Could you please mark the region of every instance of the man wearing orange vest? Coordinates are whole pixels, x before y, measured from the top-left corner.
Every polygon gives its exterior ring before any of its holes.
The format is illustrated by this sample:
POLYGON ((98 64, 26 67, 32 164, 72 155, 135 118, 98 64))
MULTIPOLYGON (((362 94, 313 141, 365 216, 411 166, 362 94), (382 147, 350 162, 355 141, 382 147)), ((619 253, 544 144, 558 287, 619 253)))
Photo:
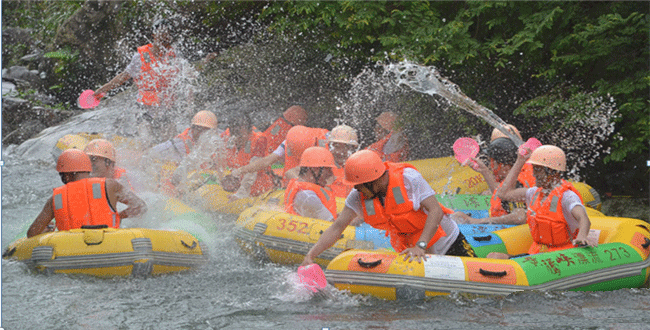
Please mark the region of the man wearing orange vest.
MULTIPOLYGON (((503 188, 498 190, 497 196, 503 200, 521 202, 525 202, 527 206, 527 219, 533 242, 527 254, 556 251, 584 245, 597 246, 598 242, 591 241, 588 237, 590 229, 590 221, 580 195, 570 182, 561 179, 561 172, 566 171, 566 157, 562 149, 551 145, 543 145, 523 156, 518 153, 516 162, 504 181, 503 188), (532 164, 537 186, 526 188, 514 188, 520 171, 526 163, 532 164)), ((506 259, 512 257, 507 254, 494 252, 489 254, 488 258, 506 259)))
POLYGON ((475 257, 475 253, 460 231, 456 223, 448 216, 453 212, 438 203, 431 188, 418 171, 412 165, 401 163, 383 162, 378 154, 369 150, 361 150, 350 156, 345 165, 345 182, 355 187, 346 200, 344 209, 330 227, 323 233, 318 241, 305 256, 302 265, 311 264, 318 255, 336 243, 345 229, 357 215, 362 215, 365 222, 373 227, 385 230, 390 235, 392 247, 410 261, 414 260, 421 262, 426 253, 435 254, 475 257))
POLYGON ((332 169, 336 167, 334 163, 334 159, 331 153, 325 147, 309 147, 301 154, 299 178, 291 179, 285 192, 285 212, 295 214, 307 217, 331 221, 336 218, 337 210, 336 199, 327 183, 333 174, 332 169))
POLYGON ((307 113, 304 108, 297 105, 293 105, 284 111, 284 113, 263 132, 267 139, 267 155, 271 153, 279 147, 281 143, 285 140, 287 132, 294 126, 299 125, 305 125, 307 121, 308 117, 307 113))
MULTIPOLYGON (((525 204, 508 201, 503 201, 497 197, 497 192, 503 185, 503 181, 515 162, 518 148, 513 141, 499 130, 495 128, 492 133, 488 153, 490 160, 490 168, 486 167, 483 162, 475 158, 474 159, 478 165, 478 172, 483 175, 492 193, 492 197, 490 203, 489 217, 480 219, 476 219, 469 216, 462 212, 456 212, 452 217, 457 221, 462 223, 481 224, 522 224, 526 222, 525 204)), ((535 185, 535 179, 532 172, 532 164, 525 164, 519 175, 516 188, 523 187, 529 188, 535 185)), ((507 129, 521 139, 519 132, 514 126, 508 125, 507 129)))
POLYGON ((401 162, 408 160, 409 150, 409 146, 408 141, 404 132, 395 128, 395 123, 397 119, 397 115, 391 112, 382 112, 376 119, 375 132, 376 142, 367 147, 367 149, 377 152, 384 161, 401 162))
MULTIPOLYGON (((242 114, 234 118, 229 125, 229 135, 225 135, 226 143, 226 164, 228 168, 237 169, 249 164, 250 162, 264 157, 267 149, 267 138, 264 133, 253 131, 252 123, 248 115, 242 114)), ((237 176, 233 175, 239 182, 239 186, 231 198, 231 200, 253 196, 257 196, 267 191, 271 190, 274 186, 271 174, 271 168, 268 166, 242 176, 237 176)))
POLYGON ((189 71, 182 68, 184 62, 177 58, 172 46, 174 39, 173 22, 167 19, 159 19, 153 23, 153 43, 138 47, 137 52, 126 69, 96 91, 94 95, 98 98, 109 91, 120 86, 132 78, 138 88, 138 104, 142 106, 142 113, 138 115, 139 133, 141 139, 156 142, 163 141, 172 137, 177 132, 170 113, 174 106, 176 95, 179 90, 181 79, 178 74, 189 71))
POLYGON ((283 184, 285 187, 289 180, 298 177, 298 172, 297 167, 300 161, 300 157, 306 148, 313 146, 325 146, 327 143, 327 136, 328 130, 319 128, 311 128, 300 125, 291 128, 287 134, 286 139, 274 152, 262 158, 251 161, 249 164, 233 170, 232 175, 237 176, 258 171, 266 168, 279 161, 284 161, 283 178, 283 184))
POLYGON ((133 188, 125 169, 116 166, 116 153, 113 145, 110 141, 103 139, 94 139, 88 143, 84 149, 84 151, 89 157, 91 161, 92 167, 91 177, 95 177, 115 179, 121 184, 126 187, 130 187, 133 191, 133 188))
POLYGON ((28 230, 27 237, 32 237, 47 231, 48 224, 55 218, 57 230, 67 230, 79 228, 86 226, 104 226, 112 228, 119 228, 120 220, 129 217, 137 217, 145 213, 147 209, 145 202, 113 179, 101 178, 90 178, 92 167, 89 157, 79 149, 67 149, 59 157, 57 163, 57 169, 65 185, 54 189, 53 196, 48 199, 43 208, 28 230), (117 202, 127 204, 128 208, 118 213, 117 208, 117 202))

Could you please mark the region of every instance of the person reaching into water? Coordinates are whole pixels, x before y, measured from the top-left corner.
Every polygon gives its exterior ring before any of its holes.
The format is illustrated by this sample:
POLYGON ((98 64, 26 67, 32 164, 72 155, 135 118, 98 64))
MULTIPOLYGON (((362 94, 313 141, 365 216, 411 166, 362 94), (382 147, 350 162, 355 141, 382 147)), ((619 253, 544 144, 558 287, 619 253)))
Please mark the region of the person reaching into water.
POLYGON ((435 193, 421 175, 413 166, 403 163, 383 162, 378 154, 369 150, 361 150, 350 156, 345 165, 345 182, 355 187, 346 199, 344 209, 330 227, 324 232, 316 243, 305 256, 302 265, 312 264, 317 256, 336 243, 345 229, 358 215, 362 215, 365 222, 376 228, 386 230, 391 238, 391 245, 396 251, 405 256, 405 260, 421 262, 426 253, 434 254, 475 257, 475 253, 456 224, 448 215, 454 212, 440 205, 435 197, 435 193))
POLYGON ((90 173, 92 169, 91 161, 87 154, 77 149, 67 149, 58 158, 56 167, 64 185, 54 189, 52 197, 48 199, 43 208, 28 230, 27 237, 32 237, 42 233, 48 231, 48 224, 55 218, 56 227, 59 231, 80 228, 84 226, 95 226, 104 225, 110 228, 119 228, 121 219, 129 217, 139 217, 147 211, 146 203, 115 180, 107 178, 91 178, 90 173), (118 213, 117 208, 117 202, 127 204, 128 208, 118 213))
POLYGON ((307 217, 331 221, 337 216, 337 209, 336 200, 331 189, 328 184, 333 175, 332 171, 336 166, 332 155, 325 147, 309 147, 302 153, 299 165, 300 169, 298 178, 292 179, 289 183, 285 192, 285 212, 295 214, 307 217))
MULTIPOLYGON (((456 212, 452 216, 458 223, 483 224, 522 224, 526 222, 526 208, 524 203, 519 203, 507 201, 503 201, 497 197, 497 192, 503 185, 503 181, 513 166, 517 158, 516 156, 518 148, 513 141, 500 131, 496 129, 492 134, 492 140, 488 149, 488 155, 490 159, 490 168, 486 167, 480 159, 472 158, 478 165, 478 172, 483 175, 489 187, 492 194, 490 201, 489 217, 478 219, 473 218, 462 212, 456 212)), ((535 180, 532 174, 532 164, 525 164, 518 177, 516 184, 516 188, 525 187, 527 188, 535 185, 535 180)), ((515 134, 520 137, 518 130, 509 124, 509 129, 515 134)))
POLYGON ((384 161, 400 162, 408 160, 409 150, 409 146, 407 138, 403 131, 396 128, 395 124, 397 120, 397 115, 391 112, 383 112, 376 118, 375 133, 376 142, 367 147, 368 150, 372 150, 378 153, 384 161))
MULTIPOLYGON (((561 173, 566 171, 566 157, 562 149, 551 145, 544 145, 539 147, 532 152, 528 149, 528 153, 524 156, 517 152, 517 159, 504 181, 503 186, 497 191, 497 197, 507 201, 525 202, 527 207, 527 220, 533 240, 528 252, 530 254, 561 250, 583 245, 596 246, 598 242, 591 242, 588 238, 590 227, 590 221, 578 192, 570 182, 561 179, 561 173), (532 164, 537 185, 529 188, 515 188, 518 175, 526 163, 532 164)), ((489 254, 488 258, 506 259, 512 257, 504 253, 494 252, 489 254)))

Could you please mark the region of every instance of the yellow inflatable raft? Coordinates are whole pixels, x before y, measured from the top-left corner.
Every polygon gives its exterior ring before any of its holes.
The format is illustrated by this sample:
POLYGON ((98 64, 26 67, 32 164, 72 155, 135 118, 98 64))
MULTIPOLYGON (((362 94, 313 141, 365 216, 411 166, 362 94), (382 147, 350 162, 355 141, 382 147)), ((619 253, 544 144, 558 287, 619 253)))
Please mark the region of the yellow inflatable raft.
MULTIPOLYGON (((267 205, 251 207, 242 212, 237 221, 235 231, 235 239, 242 249, 249 254, 261 260, 287 265, 300 264, 306 254, 323 232, 332 224, 328 221, 300 216, 286 213, 275 206, 267 205)), ((315 261, 324 267, 336 256, 346 249, 358 248, 371 250, 378 249, 391 249, 389 241, 385 236, 385 232, 373 228, 368 225, 363 225, 359 227, 348 226, 336 244, 322 253, 315 261)))
POLYGON ((191 235, 183 231, 170 231, 147 229, 120 229, 108 228, 88 229, 84 228, 67 231, 58 231, 41 234, 30 238, 22 238, 8 246, 3 254, 3 258, 25 262, 33 271, 47 273, 84 274, 102 277, 119 276, 144 276, 170 273, 188 270, 200 266, 208 260, 201 243, 191 235))
MULTIPOLYGON (((329 282, 339 289, 358 294, 366 294, 385 299, 418 298, 460 292, 484 295, 504 295, 523 290, 556 290, 599 291, 641 287, 647 281, 650 268, 650 225, 641 220, 600 216, 595 211, 590 214, 592 231, 589 235, 595 235, 599 242, 599 247, 584 247, 517 257, 507 260, 429 255, 426 261, 407 263, 397 253, 360 250, 345 251, 330 262, 325 273, 329 282)), ((527 224, 492 232, 502 240, 492 247, 492 251, 507 252, 513 255, 525 254, 532 241, 527 224)))

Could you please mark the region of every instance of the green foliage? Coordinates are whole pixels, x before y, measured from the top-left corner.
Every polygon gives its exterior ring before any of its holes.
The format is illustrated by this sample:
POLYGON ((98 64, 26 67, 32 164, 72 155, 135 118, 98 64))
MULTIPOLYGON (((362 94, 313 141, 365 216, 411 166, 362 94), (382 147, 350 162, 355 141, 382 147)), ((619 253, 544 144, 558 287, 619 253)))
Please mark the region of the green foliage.
MULTIPOLYGON (((523 93, 533 102, 504 118, 508 122, 514 114, 523 114, 532 104, 541 109, 536 115, 556 116, 580 102, 581 97, 592 92, 603 98, 613 98, 617 105, 618 111, 616 136, 611 141, 613 148, 606 160, 623 161, 628 154, 647 153, 650 136, 648 93, 650 78, 648 36, 650 21, 647 3, 639 2, 495 2, 472 1, 466 2, 397 2, 383 1, 361 2, 354 1, 318 2, 289 1, 271 3, 262 13, 263 18, 272 20, 271 29, 291 35, 317 41, 320 48, 334 55, 354 56, 372 61, 398 60, 405 58, 427 65, 434 64, 460 76, 499 77, 503 79, 502 85, 488 86, 498 91, 527 80, 548 87, 523 93), (575 87, 564 90, 571 95, 560 97, 543 97, 555 86, 564 86, 566 82, 575 87), (560 107, 559 100, 567 104, 560 107)), ((480 91, 480 86, 460 86, 467 91, 480 91)), ((485 104, 489 99, 479 100, 485 104)))
POLYGON ((58 27, 79 8, 83 5, 83 1, 3 1, 2 6, 2 20, 3 27, 17 27, 33 29, 35 35, 38 40, 53 40, 58 27))

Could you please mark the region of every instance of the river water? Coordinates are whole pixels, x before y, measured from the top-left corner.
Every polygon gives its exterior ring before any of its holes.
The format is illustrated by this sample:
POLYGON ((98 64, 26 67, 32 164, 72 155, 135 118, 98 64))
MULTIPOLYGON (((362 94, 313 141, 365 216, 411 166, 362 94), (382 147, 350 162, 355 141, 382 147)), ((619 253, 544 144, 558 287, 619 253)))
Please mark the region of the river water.
MULTIPOLYGON (((503 297, 476 297, 456 293, 423 301, 387 301, 338 291, 330 286, 321 296, 311 297, 296 285, 295 268, 257 262, 242 252, 235 242, 233 232, 236 215, 212 215, 220 228, 210 239, 210 261, 204 267, 189 272, 146 278, 118 278, 102 279, 84 276, 55 275, 49 276, 30 273, 23 263, 2 260, 2 312, 1 325, 3 329, 322 329, 640 329, 650 329, 650 289, 628 289, 610 292, 522 292, 503 297)), ((49 141, 46 134, 28 146, 6 148, 3 153, 2 184, 2 244, 3 248, 24 231, 38 213, 53 188, 61 183, 55 171, 53 157, 47 153, 49 141)), ((142 196, 149 203, 162 197, 148 192, 142 196)), ((150 208, 150 217, 156 218, 156 210, 150 208)))

